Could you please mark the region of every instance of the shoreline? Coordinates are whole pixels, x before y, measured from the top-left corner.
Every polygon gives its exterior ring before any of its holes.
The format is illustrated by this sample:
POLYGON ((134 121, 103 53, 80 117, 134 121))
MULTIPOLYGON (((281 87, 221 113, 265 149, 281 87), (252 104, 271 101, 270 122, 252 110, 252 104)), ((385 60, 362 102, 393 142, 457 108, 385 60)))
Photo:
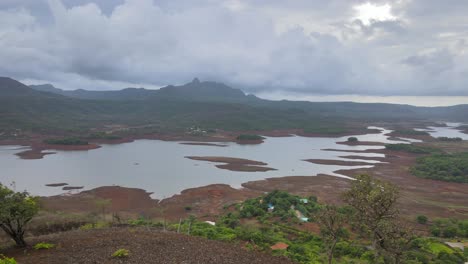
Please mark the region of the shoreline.
POLYGON ((0 146, 12 146, 10 145, 29 147, 30 150, 23 151, 15 154, 22 159, 42 159, 44 156, 56 154, 55 152, 42 152, 46 150, 73 151, 87 151, 100 148, 105 144, 111 145, 129 143, 139 140, 159 140, 173 142, 178 142, 184 145, 191 145, 210 146, 223 147, 228 146, 220 143, 235 143, 241 145, 253 145, 262 144, 265 140, 237 140, 236 137, 241 134, 257 134, 268 137, 289 137, 293 136, 308 137, 340 138, 346 136, 381 133, 379 129, 357 129, 343 133, 330 134, 322 133, 307 133, 300 129, 292 129, 261 131, 240 131, 234 132, 222 131, 216 134, 204 136, 197 136, 186 134, 160 134, 136 135, 126 136, 120 139, 103 139, 89 140, 89 145, 52 145, 43 143, 44 140, 51 137, 44 135, 33 135, 28 138, 16 139, 6 139, 0 140, 0 146))

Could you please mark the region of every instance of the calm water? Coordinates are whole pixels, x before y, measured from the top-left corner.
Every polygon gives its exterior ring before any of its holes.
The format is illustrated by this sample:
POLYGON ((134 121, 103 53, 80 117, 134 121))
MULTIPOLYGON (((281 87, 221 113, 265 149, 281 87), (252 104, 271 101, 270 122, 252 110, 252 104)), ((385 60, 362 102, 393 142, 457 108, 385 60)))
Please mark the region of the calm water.
MULTIPOLYGON (((271 177, 294 176, 312 176, 322 173, 343 177, 333 172, 337 170, 372 166, 371 161, 369 166, 346 166, 320 165, 302 161, 306 159, 333 159, 346 160, 337 156, 352 155, 359 155, 363 157, 383 157, 383 154, 369 153, 353 153, 321 150, 327 148, 351 150, 379 149, 383 146, 350 146, 335 144, 348 138, 310 138, 294 136, 295 137, 267 138, 262 145, 239 145, 231 142, 225 147, 183 145, 176 142, 169 142, 154 140, 140 140, 130 143, 115 145, 105 145, 99 149, 88 151, 59 151, 53 155, 48 155, 39 160, 22 160, 13 154, 25 149, 13 146, 0 146, 0 182, 7 185, 13 182, 16 190, 27 190, 36 195, 51 195, 63 193, 60 187, 46 187, 45 184, 63 182, 68 183, 73 186, 83 186, 87 189, 109 185, 116 185, 141 188, 154 193, 153 197, 158 198, 169 197, 185 189, 216 183, 229 184, 234 187, 240 187, 241 183, 271 177), (234 172, 216 168, 215 163, 186 159, 185 156, 219 156, 243 158, 265 162, 278 171, 258 172, 234 172)), ((360 141, 375 141, 389 143, 397 143, 389 140, 385 135, 390 130, 382 130, 381 134, 373 134, 357 136, 360 141)))
POLYGON ((458 127, 462 125, 464 125, 460 123, 446 123, 447 127, 429 127, 426 129, 416 129, 422 131, 427 131, 431 136, 436 138, 439 137, 448 137, 453 138, 458 137, 463 139, 464 140, 468 140, 468 134, 466 134, 456 129, 458 127))

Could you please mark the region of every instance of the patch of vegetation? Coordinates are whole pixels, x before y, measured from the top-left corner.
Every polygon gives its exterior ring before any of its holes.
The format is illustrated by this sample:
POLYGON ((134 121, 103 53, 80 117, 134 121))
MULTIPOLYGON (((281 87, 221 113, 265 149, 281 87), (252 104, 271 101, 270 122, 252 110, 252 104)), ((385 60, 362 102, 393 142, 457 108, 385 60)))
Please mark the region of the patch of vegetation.
POLYGON ((350 143, 354 142, 358 142, 358 138, 356 137, 349 137, 347 140, 347 142, 352 142, 350 143))
POLYGON ((411 135, 422 136, 431 135, 428 132, 424 131, 420 131, 412 129, 398 129, 394 131, 394 132, 401 135, 411 135))
POLYGON ((36 197, 30 196, 28 192, 16 192, 0 184, 0 227, 4 230, 7 235, 15 241, 17 246, 21 247, 25 247, 26 243, 24 239, 25 230, 27 225, 38 212, 39 208, 36 197))
POLYGON ((17 264, 16 260, 13 258, 9 258, 3 255, 0 255, 0 264, 17 264))
POLYGON ((468 183, 468 152, 463 153, 449 154, 434 154, 430 156, 418 158, 417 163, 410 169, 412 174, 418 177, 451 182, 468 183))
POLYGON ((43 242, 35 244, 33 248, 36 250, 46 249, 50 249, 55 247, 55 244, 48 243, 44 243, 43 242))
POLYGON ((241 141, 244 140, 262 140, 265 138, 263 137, 258 135, 246 134, 242 134, 238 136, 237 135, 236 139, 241 141))
POLYGON ((55 139, 48 139, 44 140, 44 143, 52 145, 86 145, 90 144, 86 141, 79 138, 73 137, 65 137, 67 138, 55 139))
POLYGON ((95 139, 112 140, 116 140, 121 139, 123 138, 117 135, 107 133, 103 132, 96 132, 98 133, 93 133, 87 136, 87 139, 92 139, 97 140, 95 139))
POLYGON ((80 230, 90 230, 95 229, 106 228, 110 226, 111 225, 107 222, 101 221, 93 223, 88 223, 79 227, 80 230))
POLYGON ((439 152, 439 150, 435 148, 429 147, 421 146, 410 144, 398 143, 400 144, 389 144, 385 145, 386 150, 401 151, 418 154, 427 154, 439 152))
POLYGON ((459 238, 468 238, 468 220, 462 220, 452 219, 440 218, 434 220, 432 225, 431 230, 432 235, 437 237, 452 238, 458 237, 459 238))
POLYGON ((416 221, 420 224, 426 224, 428 220, 428 217, 424 215, 419 215, 416 217, 416 221))
POLYGON ((458 137, 438 137, 437 140, 447 142, 459 142, 463 140, 462 138, 458 137))
POLYGON ((113 253, 112 256, 114 258, 126 258, 128 257, 130 253, 129 250, 125 249, 119 249, 113 253))
POLYGON ((226 242, 240 243, 250 249, 271 252, 271 247, 279 242, 285 243, 288 247, 282 250, 274 250, 272 254, 285 256, 298 263, 342 263, 371 264, 397 263, 426 264, 461 264, 465 259, 461 251, 453 249, 434 239, 417 237, 406 229, 405 225, 398 222, 393 222, 398 216, 394 203, 397 197, 397 190, 390 185, 368 178, 360 178, 361 182, 356 181, 357 186, 352 192, 360 191, 354 195, 348 194, 347 198, 351 206, 337 207, 317 203, 315 197, 309 197, 305 205, 302 197, 292 195, 286 192, 277 191, 237 204, 225 207, 226 213, 218 218, 214 226, 208 223, 198 221, 192 217, 183 221, 179 224, 173 224, 168 227, 169 230, 226 242), (302 205, 306 207, 302 212, 320 227, 320 234, 313 234, 300 227, 305 224, 292 220, 298 218, 290 207, 302 205), (378 232, 376 250, 369 248, 369 240, 373 240, 373 231, 378 232), (360 218, 359 207, 370 212, 365 218, 360 218), (368 197, 367 201, 357 199, 361 197, 368 197), (352 203, 353 197, 358 198, 352 203), (366 210, 373 207, 376 210, 366 210), (390 210, 381 210, 386 208, 390 210))

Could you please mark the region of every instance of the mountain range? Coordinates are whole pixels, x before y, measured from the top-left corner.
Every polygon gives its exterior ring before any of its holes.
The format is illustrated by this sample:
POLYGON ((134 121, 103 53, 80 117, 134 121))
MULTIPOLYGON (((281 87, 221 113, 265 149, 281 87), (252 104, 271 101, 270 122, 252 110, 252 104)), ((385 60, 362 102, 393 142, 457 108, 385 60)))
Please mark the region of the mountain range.
POLYGON ((210 129, 220 129, 233 131, 286 129, 300 129, 313 133, 344 133, 349 127, 365 123, 372 123, 384 121, 437 121, 442 120, 468 122, 468 105, 462 105, 446 107, 421 107, 394 104, 338 102, 274 101, 261 99, 221 83, 206 81, 202 82, 195 78, 192 82, 178 86, 170 85, 157 90, 152 90, 141 88, 129 88, 113 91, 65 90, 59 89, 49 84, 29 86, 7 77, 0 77, 0 132, 19 130, 37 133, 84 133, 93 129, 116 124, 131 127, 151 127, 151 131, 144 131, 144 133, 163 133, 177 131, 184 131, 194 126, 210 129))

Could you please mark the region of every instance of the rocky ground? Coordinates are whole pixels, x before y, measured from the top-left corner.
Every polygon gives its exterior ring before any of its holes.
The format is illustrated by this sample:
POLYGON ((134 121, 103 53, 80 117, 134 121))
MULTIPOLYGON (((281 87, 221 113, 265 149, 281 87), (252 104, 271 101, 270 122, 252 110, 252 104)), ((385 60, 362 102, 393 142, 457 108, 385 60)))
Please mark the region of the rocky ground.
POLYGON ((293 262, 285 258, 273 256, 245 249, 241 245, 208 240, 203 238, 143 228, 109 228, 105 229, 70 231, 51 235, 35 237, 27 241, 32 245, 41 242, 53 243, 57 246, 51 249, 35 250, 31 248, 25 250, 12 248, 1 252, 9 257, 13 257, 20 263, 48 264, 113 263, 129 263, 192 264, 248 263, 253 264, 285 264, 293 262), (121 259, 110 257, 118 249, 129 249, 129 257, 121 259))

